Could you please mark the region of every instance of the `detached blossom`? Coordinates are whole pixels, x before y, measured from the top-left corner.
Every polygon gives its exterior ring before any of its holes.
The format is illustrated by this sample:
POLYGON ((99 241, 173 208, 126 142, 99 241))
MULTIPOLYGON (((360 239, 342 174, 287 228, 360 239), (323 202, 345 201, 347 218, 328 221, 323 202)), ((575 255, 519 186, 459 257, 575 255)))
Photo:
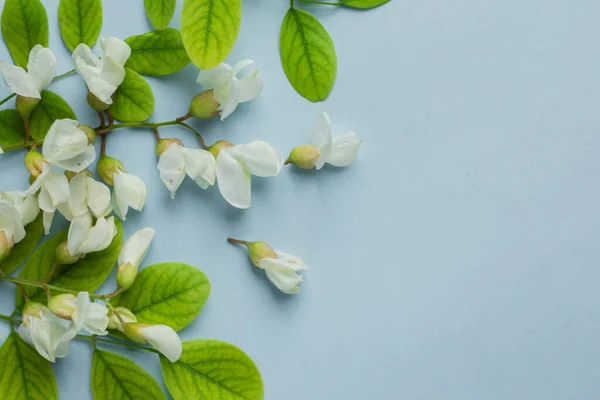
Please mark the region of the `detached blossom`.
POLYGON ((144 228, 135 233, 126 241, 121 250, 118 260, 117 282, 121 290, 127 290, 133 285, 139 268, 149 249, 151 243, 154 236, 155 232, 152 228, 144 228))
POLYGON ((159 156, 158 167, 160 174, 160 178, 171 193, 171 198, 174 199, 176 192, 183 181, 186 174, 191 178, 203 189, 214 184, 216 175, 216 162, 214 156, 208 151, 201 149, 189 149, 178 143, 173 143, 159 156))
POLYGON ((47 162, 42 162, 42 171, 33 183, 24 193, 27 196, 32 196, 39 192, 38 199, 39 208, 44 212, 43 217, 43 222, 46 234, 49 234, 56 209, 62 204, 67 202, 70 196, 69 183, 64 173, 58 173, 52 170, 51 166, 47 162))
POLYGON ((39 303, 28 303, 23 313, 23 324, 19 326, 18 333, 23 340, 34 347, 40 355, 51 362, 55 362, 56 358, 62 358, 68 355, 69 342, 76 336, 77 330, 72 322, 60 318, 56 316, 45 306, 39 303))
POLYGON ((82 215, 86 214, 91 211, 94 216, 98 218, 108 216, 112 210, 111 203, 111 196, 110 189, 102 183, 95 180, 85 171, 73 176, 69 184, 70 196, 68 200, 68 209, 59 208, 62 214, 69 220, 82 215))
POLYGON ((125 335, 130 339, 139 343, 149 343, 166 357, 169 361, 174 362, 178 361, 182 353, 182 344, 180 338, 174 330, 168 326, 164 325, 152 325, 140 323, 126 323, 124 329, 125 335))
POLYGON ((30 98, 41 99, 41 93, 52 81, 56 73, 56 58, 51 50, 38 44, 31 49, 27 66, 27 72, 23 67, 16 66, 4 61, 0 61, 0 72, 3 76, 8 87, 17 95, 30 98))
POLYGON ((286 163, 291 163, 303 169, 320 169, 327 163, 339 167, 345 167, 351 165, 356 157, 357 153, 362 141, 357 139, 356 133, 351 132, 343 135, 332 140, 331 127, 331 123, 327 114, 324 112, 320 114, 313 131, 312 144, 298 146, 293 149, 286 163))
POLYGON ((26 233, 17 209, 8 200, 0 200, 0 263, 8 256, 14 245, 24 239, 26 233))
POLYGON ((243 60, 232 67, 226 63, 222 63, 213 69, 200 71, 197 81, 206 90, 213 90, 214 99, 220 104, 221 120, 223 120, 233 112, 237 108, 238 104, 252 100, 258 96, 262 90, 263 86, 263 82, 259 74, 259 70, 255 68, 239 80, 237 76, 240 72, 250 66, 254 65, 254 61, 250 60, 243 60))
POLYGON ((147 197, 147 189, 145 184, 139 177, 125 172, 120 171, 114 174, 114 182, 113 201, 115 205, 114 210, 116 215, 118 215, 122 220, 126 220, 127 213, 129 208, 139 211, 142 211, 147 197))
POLYGON ((107 248, 111 243, 117 231, 113 217, 107 218, 98 218, 95 225, 92 227, 92 216, 88 213, 73 219, 69 228, 67 243, 67 248, 70 255, 75 256, 79 255, 82 256, 89 253, 101 251, 107 248))
POLYGON ((262 177, 277 176, 283 164, 283 156, 278 150, 261 141, 253 141, 247 144, 233 146, 227 142, 218 142, 211 147, 217 146, 216 167, 216 173, 219 189, 222 195, 232 206, 242 209, 250 207, 251 203, 251 175, 262 177))
POLYGON ((47 162, 60 168, 77 173, 81 172, 85 169, 95 160, 96 152, 93 143, 83 130, 79 128, 79 122, 69 119, 61 119, 54 122, 50 128, 43 143, 42 153, 47 162))
POLYGON ((99 45, 102 53, 101 58, 96 57, 88 46, 84 44, 80 44, 73 52, 72 56, 73 62, 78 73, 86 82, 89 92, 98 100, 102 103, 99 108, 106 109, 113 101, 111 97, 124 79, 126 74, 124 66, 131 54, 131 49, 128 44, 121 40, 113 37, 107 38, 100 38, 99 45))
POLYGON ((22 224, 25 226, 34 221, 40 212, 37 196, 26 196, 24 192, 11 191, 9 192, 0 192, 0 200, 7 200, 14 206, 18 213, 22 224))
POLYGON ((88 292, 79 292, 77 297, 71 294, 63 294, 52 297, 48 305, 49 309, 56 315, 61 318, 73 321, 76 331, 84 330, 93 335, 107 335, 107 328, 109 323, 108 308, 104 305, 99 303, 91 302, 90 297, 88 292))

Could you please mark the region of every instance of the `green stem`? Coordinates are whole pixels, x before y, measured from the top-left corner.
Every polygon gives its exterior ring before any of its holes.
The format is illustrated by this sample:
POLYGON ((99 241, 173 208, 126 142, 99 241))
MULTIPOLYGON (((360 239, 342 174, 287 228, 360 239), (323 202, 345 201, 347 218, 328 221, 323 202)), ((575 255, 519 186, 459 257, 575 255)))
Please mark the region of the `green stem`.
POLYGON ((325 5, 334 6, 339 6, 343 4, 343 2, 331 3, 322 1, 312 0, 302 0, 303 2, 308 3, 325 5))
MULTIPOLYGON (((74 290, 63 288, 37 281, 28 280, 19 278, 15 278, 7 276, 1 276, 0 280, 11 282, 17 285, 21 285, 30 286, 46 289, 69 294, 77 295, 79 292, 74 290)), ((104 300, 107 296, 103 295, 90 294, 90 297, 95 299, 104 300)))
POLYGON ((73 69, 61 74, 54 77, 54 80, 57 80, 67 76, 75 72, 77 70, 73 69))
POLYGON ((290 8, 294 8, 294 0, 290 0, 290 8))
POLYGON ((9 316, 2 314, 0 314, 0 319, 10 322, 14 321, 13 320, 13 318, 9 316))
POLYGON ((86 335, 78 334, 76 337, 80 339, 111 344, 130 348, 139 349, 155 353, 160 354, 157 350, 130 342, 120 341, 108 339, 101 337, 96 336, 94 337, 86 335))
POLYGON ((201 145, 205 149, 209 148, 204 141, 202 135, 195 129, 191 126, 184 122, 180 119, 175 119, 175 120, 156 123, 125 123, 115 124, 104 129, 99 131, 99 133, 108 133, 111 129, 132 128, 149 128, 156 129, 160 127, 167 126, 178 125, 183 127, 187 129, 195 134, 199 140, 201 145))
POLYGON ((0 102, 0 106, 1 105, 5 103, 12 98, 16 96, 16 94, 14 93, 1 100, 0 102))

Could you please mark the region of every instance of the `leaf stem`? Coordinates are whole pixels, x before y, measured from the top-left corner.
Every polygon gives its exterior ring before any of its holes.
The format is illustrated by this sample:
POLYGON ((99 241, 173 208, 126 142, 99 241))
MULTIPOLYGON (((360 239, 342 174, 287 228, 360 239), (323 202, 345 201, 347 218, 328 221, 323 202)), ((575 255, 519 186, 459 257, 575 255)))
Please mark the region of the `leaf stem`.
POLYGON ((54 77, 54 80, 57 80, 67 76, 75 72, 77 70, 73 69, 61 74, 54 77))
POLYGON ((5 103, 12 98, 16 96, 16 94, 14 93, 1 100, 0 102, 0 106, 1 105, 5 103))
POLYGON ((0 319, 10 322, 14 321, 13 320, 13 318, 7 315, 1 314, 0 315, 0 319))
POLYGON ((78 334, 76 337, 80 339, 88 340, 92 342, 98 342, 116 345, 131 348, 145 350, 157 354, 161 354, 157 350, 130 342, 121 341, 108 339, 101 337, 96 336, 94 337, 87 335, 78 334))
POLYGON ((294 8, 294 0, 290 0, 290 8, 294 8))
POLYGON ((248 245, 248 242, 243 240, 235 239, 230 237, 226 240, 230 243, 233 244, 248 245))
MULTIPOLYGON (((79 292, 74 290, 63 288, 48 284, 43 282, 11 277, 7 276, 1 276, 0 281, 2 280, 10 282, 16 285, 21 285, 37 287, 46 290, 51 290, 59 292, 77 295, 79 292)), ((105 295, 90 294, 91 298, 103 300, 107 298, 105 295)))
POLYGON ((314 0, 302 0, 303 2, 308 3, 325 5, 334 6, 340 6, 344 3, 343 2, 331 3, 322 1, 314 0))

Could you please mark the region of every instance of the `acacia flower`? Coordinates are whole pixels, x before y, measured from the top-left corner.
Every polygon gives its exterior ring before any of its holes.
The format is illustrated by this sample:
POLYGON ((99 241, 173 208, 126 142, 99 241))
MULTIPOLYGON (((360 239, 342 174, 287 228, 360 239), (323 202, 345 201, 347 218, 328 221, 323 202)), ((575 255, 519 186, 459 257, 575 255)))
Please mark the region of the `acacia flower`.
MULTIPOLYGON (((160 178, 171 193, 171 198, 174 199, 176 192, 185 178, 186 174, 198 184, 203 190, 214 184, 216 175, 216 163, 215 159, 211 153, 202 149, 193 149, 185 148, 180 142, 176 141, 170 144, 167 149, 160 154, 157 167, 160 173, 160 178)), ((167 141, 174 139, 163 139, 167 141)))
POLYGON ((154 229, 150 228, 144 228, 131 235, 123 246, 119 255, 118 260, 117 282, 121 290, 127 290, 133 285, 139 268, 148 251, 155 233, 154 229))
POLYGON ((69 185, 70 196, 68 200, 68 209, 66 210, 61 207, 58 208, 64 216, 70 221, 74 218, 91 212, 96 218, 108 216, 112 210, 111 203, 111 196, 110 189, 105 185, 89 176, 87 171, 83 171, 71 178, 69 185))
POLYGON ((22 223, 17 209, 8 200, 0 200, 0 262, 8 256, 14 245, 24 239, 26 234, 23 223, 22 223))
POLYGON ((5 191, 0 193, 0 200, 5 200, 11 203, 17 211, 22 224, 25 226, 34 221, 39 214, 40 210, 37 197, 34 195, 30 196, 26 196, 24 192, 14 191, 5 191))
POLYGON ((112 96, 124 79, 126 74, 124 66, 131 54, 131 49, 128 44, 121 40, 113 37, 105 38, 101 37, 99 40, 99 46, 101 50, 101 58, 95 56, 87 45, 81 44, 74 50, 72 56, 73 62, 78 73, 85 81, 89 91, 94 97, 102 103, 96 109, 106 109, 112 102, 112 96))
POLYGON ((124 329, 125 335, 130 339, 139 343, 149 343, 172 362, 176 362, 181 357, 182 351, 182 343, 177 333, 171 328, 165 325, 152 325, 141 323, 126 323, 124 329))
POLYGON ((62 294, 52 297, 48 304, 48 308, 56 315, 60 318, 73 321, 76 331, 84 330, 93 335, 108 335, 106 330, 109 324, 108 309, 105 305, 90 301, 90 297, 88 292, 81 292, 76 296, 69 294, 62 294))
POLYGON ((219 188, 222 195, 232 206, 242 209, 250 207, 251 203, 251 175, 262 177, 277 176, 283 164, 283 156, 279 151, 263 141, 253 141, 249 143, 235 146, 228 142, 221 141, 214 144, 209 150, 216 155, 216 175, 219 188))
POLYGON ((82 256, 89 253, 101 251, 107 248, 111 243, 117 231, 113 217, 107 218, 102 217, 97 219, 96 224, 92 226, 92 216, 88 213, 74 218, 69 228, 67 240, 67 247, 68 251, 71 256, 82 256))
POLYGON ((232 67, 226 63, 222 63, 213 69, 200 71, 197 81, 206 90, 213 90, 214 99, 220 104, 221 120, 223 120, 233 112, 237 108, 238 104, 252 100, 258 96, 262 90, 263 86, 263 82, 260 76, 258 69, 253 69, 240 79, 236 76, 243 70, 255 64, 254 61, 246 59, 239 62, 232 67))
POLYGON ((4 61, 0 61, 0 72, 3 76, 8 87, 17 95, 30 98, 41 99, 41 93, 52 81, 56 73, 56 58, 51 50, 38 44, 31 49, 27 66, 27 72, 23 67, 16 66, 4 61))
POLYGON ((85 126, 80 127, 77 121, 69 119, 62 119, 54 121, 45 138, 42 149, 42 153, 46 161, 52 165, 72 172, 79 173, 88 167, 96 159, 96 153, 92 138, 89 138, 87 134, 88 130, 85 126))

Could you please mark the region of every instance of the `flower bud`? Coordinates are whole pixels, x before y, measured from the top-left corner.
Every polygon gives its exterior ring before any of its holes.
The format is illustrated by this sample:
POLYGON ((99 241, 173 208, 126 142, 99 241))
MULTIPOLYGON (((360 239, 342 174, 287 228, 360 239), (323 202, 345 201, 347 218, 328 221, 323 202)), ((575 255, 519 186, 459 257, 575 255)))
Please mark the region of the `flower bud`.
POLYGON ((22 118, 27 119, 38 104, 40 99, 36 98, 28 97, 17 95, 15 104, 17 109, 22 117, 22 118))
POLYGON ((46 162, 42 154, 35 150, 30 150, 27 154, 25 158, 25 164, 31 175, 36 178, 42 173, 46 162))
POLYGON ((87 99, 87 101, 91 108, 95 110, 100 112, 104 111, 108 109, 110 105, 105 103, 98 99, 95 95, 90 92, 88 92, 87 99))
POLYGON ((215 100, 213 90, 211 89, 202 92, 196 95, 191 101, 189 111, 192 116, 196 118, 202 119, 206 119, 214 117, 220 112, 219 110, 220 104, 215 100))
POLYGON ((117 329, 121 331, 125 331, 122 324, 121 321, 125 324, 137 322, 137 318, 131 311, 126 308, 122 307, 116 307, 108 313, 109 320, 108 329, 117 329))
POLYGON ((83 131, 86 135, 90 144, 94 144, 96 139, 96 132, 94 129, 89 126, 83 125, 79 125, 78 128, 83 131))
POLYGON ((0 262, 4 261, 11 251, 14 246, 14 237, 12 237, 8 240, 4 231, 0 231, 0 262))
POLYGON ((208 148, 208 150, 215 158, 216 159, 217 158, 220 151, 223 147, 231 147, 234 145, 233 144, 229 142, 224 140, 220 140, 215 143, 208 148))
POLYGON ((128 323, 124 324, 123 329, 123 333, 131 340, 140 343, 144 343, 148 342, 140 329, 148 327, 152 325, 147 324, 134 322, 135 323, 128 323))
POLYGON ((128 290, 132 286, 135 281, 138 271, 138 267, 133 264, 128 262, 119 266, 118 269, 116 279, 120 290, 128 290))
POLYGON ((80 255, 76 255, 74 256, 69 253, 68 248, 68 243, 69 242, 65 241, 58 246, 57 247, 55 253, 55 262, 60 265, 70 265, 76 263, 80 259, 80 255))
POLYGON ((278 258, 275 252, 267 243, 260 241, 254 242, 249 242, 245 245, 247 246, 249 255, 252 261, 255 266, 260 267, 260 261, 264 258, 278 258))
POLYGON ((103 155, 99 160, 97 165, 97 169, 98 173, 103 180, 109 185, 114 186, 114 174, 121 172, 127 172, 122 162, 114 158, 103 155))
POLYGON ((37 302, 27 301, 25 305, 23 310, 22 315, 23 324, 27 325, 29 321, 29 317, 40 318, 40 314, 46 307, 42 304, 37 302))
POLYGON ((51 298, 48 303, 48 307, 52 313, 60 318, 69 320, 72 319, 72 316, 76 309, 74 302, 77 298, 75 295, 69 294, 60 294, 51 298))
POLYGON ((305 145, 297 146, 293 148, 285 164, 292 164, 300 168, 305 169, 314 169, 316 166, 316 160, 318 160, 321 155, 316 145, 309 144, 305 145))
POLYGON ((166 139, 160 139, 157 144, 156 149, 156 153, 159 158, 172 144, 177 144, 183 146, 183 144, 179 139, 173 138, 168 138, 166 139))

